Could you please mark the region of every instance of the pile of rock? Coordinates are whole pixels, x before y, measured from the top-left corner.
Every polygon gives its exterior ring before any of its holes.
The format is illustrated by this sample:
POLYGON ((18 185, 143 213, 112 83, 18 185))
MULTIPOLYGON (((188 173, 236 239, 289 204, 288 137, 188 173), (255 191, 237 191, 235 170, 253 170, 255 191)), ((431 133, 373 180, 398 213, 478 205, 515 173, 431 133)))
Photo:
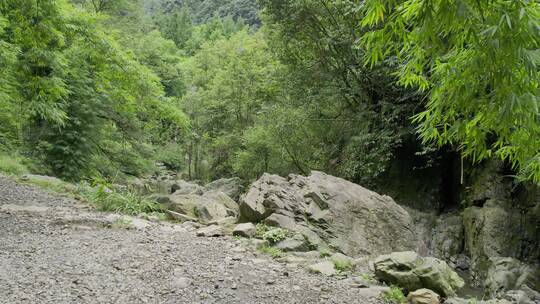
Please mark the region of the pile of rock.
POLYGON ((201 186, 195 183, 182 180, 177 180, 169 186, 171 194, 165 195, 157 195, 155 198, 168 212, 173 218, 183 221, 197 221, 205 224, 222 223, 234 224, 237 220, 239 212, 238 203, 235 201, 239 196, 242 191, 242 184, 240 179, 236 178, 222 179, 213 182, 205 186, 201 186))
MULTIPOLYGON (((198 222, 206 226, 196 231, 199 236, 219 236, 230 233, 247 239, 257 247, 272 247, 285 255, 283 261, 302 264, 310 271, 330 275, 342 274, 339 265, 352 265, 363 272, 372 272, 378 280, 405 288, 410 303, 439 303, 445 297, 448 303, 460 303, 455 292, 465 284, 454 270, 465 271, 469 269, 469 258, 463 254, 467 249, 473 253, 473 248, 492 248, 487 245, 472 243, 482 239, 477 236, 468 235, 469 231, 479 231, 483 233, 482 229, 463 229, 467 225, 479 225, 487 220, 478 221, 480 217, 473 207, 466 210, 464 217, 456 213, 434 218, 430 227, 419 234, 408 211, 396 203, 389 196, 381 195, 340 178, 314 171, 310 176, 290 175, 286 178, 275 175, 265 174, 250 186, 244 195, 240 179, 220 179, 204 186, 196 183, 181 180, 167 181, 168 193, 156 197, 170 215, 182 221, 198 222), (288 233, 275 242, 261 239, 255 226, 259 224, 282 229, 288 233), (428 244, 419 245, 425 234, 431 234, 428 244), (413 251, 438 257, 422 257, 413 251), (367 257, 380 256, 369 263, 367 257), (323 252, 327 253, 329 257, 321 257, 323 252)), ((511 258, 488 259, 489 270, 485 275, 486 296, 523 302, 539 300, 538 268, 531 267, 511 258)), ((475 268, 481 260, 474 253, 471 263, 475 268)), ((501 218, 490 214, 489 218, 501 218)), ((484 257, 489 253, 484 249, 484 257)))

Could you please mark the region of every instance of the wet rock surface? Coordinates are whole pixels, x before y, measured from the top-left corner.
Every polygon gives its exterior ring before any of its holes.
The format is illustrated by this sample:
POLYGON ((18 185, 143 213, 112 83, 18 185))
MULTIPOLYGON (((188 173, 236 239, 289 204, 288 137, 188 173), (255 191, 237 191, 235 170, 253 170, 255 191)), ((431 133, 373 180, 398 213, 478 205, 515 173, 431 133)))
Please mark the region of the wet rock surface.
POLYGON ((382 303, 378 298, 384 287, 362 288, 353 287, 347 280, 313 274, 300 267, 289 267, 256 252, 242 249, 239 242, 231 237, 196 237, 195 223, 175 224, 153 222, 132 218, 121 222, 129 226, 116 225, 120 216, 94 212, 84 205, 72 200, 48 194, 29 186, 20 185, 4 178, 0 177, 0 280, 0 303, 244 303, 382 303))

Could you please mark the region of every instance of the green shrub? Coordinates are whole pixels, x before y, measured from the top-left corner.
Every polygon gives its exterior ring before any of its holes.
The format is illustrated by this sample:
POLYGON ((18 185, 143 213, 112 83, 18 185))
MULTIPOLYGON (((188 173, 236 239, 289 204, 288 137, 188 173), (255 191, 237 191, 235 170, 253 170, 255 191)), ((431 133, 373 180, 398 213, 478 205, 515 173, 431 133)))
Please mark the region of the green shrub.
POLYGON ((383 293, 382 297, 385 303, 394 304, 402 304, 406 303, 406 298, 402 291, 400 287, 394 286, 390 286, 389 290, 383 293))
POLYGON ((164 218, 163 209, 158 203, 139 194, 134 190, 129 189, 125 191, 121 190, 113 190, 114 188, 104 180, 98 179, 91 186, 88 182, 83 182, 77 185, 72 184, 55 178, 35 178, 31 177, 23 182, 37 186, 41 188, 62 194, 66 194, 94 205, 99 211, 113 212, 131 215, 147 214, 148 215, 156 215, 160 218, 164 218))
POLYGON ((182 151, 180 145, 176 144, 171 144, 164 147, 158 149, 156 159, 158 162, 162 162, 168 168, 172 170, 179 171, 183 168, 184 164, 184 158, 185 152, 182 151))
POLYGON ((4 154, 0 154, 0 172, 1 172, 8 175, 13 175, 17 176, 22 175, 29 172, 27 168, 24 164, 24 160, 22 157, 18 156, 11 156, 4 154))
POLYGON ((268 241, 271 243, 276 243, 285 239, 289 236, 290 236, 290 232, 288 230, 280 228, 275 228, 270 230, 263 234, 263 239, 268 241))
POLYGON ((281 228, 268 226, 264 224, 260 223, 256 225, 256 237, 266 240, 272 244, 274 244, 291 236, 291 232, 289 230, 281 228))
POLYGON ((77 187, 72 184, 53 177, 49 177, 29 176, 28 178, 23 180, 24 183, 28 183, 43 189, 61 194, 66 194, 72 196, 77 196, 77 187))
POLYGON ((352 263, 349 261, 340 260, 336 259, 331 259, 334 265, 334 267, 338 272, 342 272, 347 271, 352 269, 353 267, 352 263))
POLYGON ((282 256, 282 252, 279 248, 268 246, 263 246, 257 249, 262 253, 269 255, 273 258, 278 258, 282 256))
POLYGON ((262 237, 264 234, 265 233, 273 227, 271 227, 266 225, 262 223, 258 223, 256 226, 256 237, 262 239, 262 237))
POLYGON ((163 211, 160 205, 156 202, 148 199, 130 190, 123 192, 115 190, 110 190, 113 188, 103 184, 99 184, 92 187, 86 185, 82 185, 79 187, 79 191, 83 199, 94 205, 99 210, 104 211, 120 213, 131 215, 137 215, 143 213, 160 213, 163 211))
POLYGON ((328 257, 332 255, 332 253, 326 249, 321 249, 320 252, 319 256, 322 258, 328 257))

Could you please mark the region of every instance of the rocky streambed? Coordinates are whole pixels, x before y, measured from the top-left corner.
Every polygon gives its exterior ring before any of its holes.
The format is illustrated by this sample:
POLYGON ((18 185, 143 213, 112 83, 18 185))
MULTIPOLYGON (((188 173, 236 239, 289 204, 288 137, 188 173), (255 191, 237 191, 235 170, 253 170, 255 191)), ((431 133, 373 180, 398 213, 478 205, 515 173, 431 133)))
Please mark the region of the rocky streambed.
POLYGON ((84 204, 0 177, 0 296, 0 303, 229 303, 383 303, 379 296, 386 287, 374 286, 359 287, 355 280, 342 277, 328 277, 310 272, 296 265, 278 261, 247 246, 242 241, 231 236, 211 237, 197 236, 198 223, 184 223, 154 222, 139 218, 96 212, 84 204))
MULTIPOLYGON (((517 217, 502 207, 503 203, 493 197, 494 187, 486 186, 488 199, 485 207, 472 206, 461 212, 455 211, 439 215, 398 205, 391 197, 378 194, 348 181, 315 171, 308 176, 291 175, 287 177, 265 174, 257 181, 243 189, 239 179, 222 179, 205 186, 178 180, 170 184, 171 194, 156 197, 168 209, 180 219, 196 220, 211 227, 201 229, 201 235, 227 234, 250 227, 245 224, 240 228, 234 226, 238 223, 252 223, 248 233, 236 232, 241 235, 263 239, 270 253, 279 254, 318 252, 325 256, 341 255, 353 265, 350 272, 371 276, 380 282, 399 285, 409 292, 423 288, 434 290, 449 303, 467 303, 467 299, 460 299, 456 295, 469 296, 476 295, 478 299, 490 299, 494 303, 534 303, 540 301, 538 265, 533 262, 538 250, 537 231, 529 229, 525 234, 518 235, 515 228, 504 231, 500 229, 516 222, 517 217), (499 240, 505 238, 533 246, 526 249, 527 255, 510 254, 518 251, 509 247, 516 242, 505 244, 499 240), (378 271, 375 261, 388 254, 396 255, 386 259, 391 274, 378 271), (256 235, 256 230, 261 227, 273 227, 272 236, 256 235), (464 281, 471 284, 464 287, 464 281)), ((313 265, 301 265, 309 269, 315 265, 317 271, 327 275, 335 275, 341 264, 349 262, 327 263, 312 258, 313 265)), ((539 220, 528 212, 524 218, 534 222, 539 220)))
POLYGON ((471 212, 484 215, 484 209, 438 215, 401 206, 389 197, 321 172, 314 172, 309 176, 291 175, 287 177, 266 174, 249 186, 236 178, 223 179, 204 185, 178 179, 173 173, 128 185, 149 192, 175 222, 166 222, 144 215, 133 217, 95 212, 87 205, 0 177, 0 227, 4 234, 0 242, 0 294, 0 303, 314 303, 398 303, 403 290, 409 303, 513 303, 536 304, 540 299, 538 266, 530 261, 539 248, 531 248, 527 259, 505 254, 505 250, 487 251, 494 246, 489 245, 491 227, 499 220, 496 216, 469 217, 471 212))

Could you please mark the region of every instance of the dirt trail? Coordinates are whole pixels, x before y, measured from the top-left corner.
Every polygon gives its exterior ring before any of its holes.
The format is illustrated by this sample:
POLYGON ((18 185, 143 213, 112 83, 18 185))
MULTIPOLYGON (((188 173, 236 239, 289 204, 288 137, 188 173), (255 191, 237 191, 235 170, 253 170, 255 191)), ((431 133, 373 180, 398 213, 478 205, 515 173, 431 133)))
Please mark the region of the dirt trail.
POLYGON ((107 227, 114 215, 94 212, 85 205, 72 200, 52 195, 32 187, 18 184, 0 176, 0 303, 244 303, 378 303, 375 289, 361 289, 352 287, 343 280, 308 273, 303 269, 282 264, 256 252, 246 251, 234 238, 200 238, 183 226, 166 223, 153 223, 141 221, 138 229, 124 229, 107 227))

